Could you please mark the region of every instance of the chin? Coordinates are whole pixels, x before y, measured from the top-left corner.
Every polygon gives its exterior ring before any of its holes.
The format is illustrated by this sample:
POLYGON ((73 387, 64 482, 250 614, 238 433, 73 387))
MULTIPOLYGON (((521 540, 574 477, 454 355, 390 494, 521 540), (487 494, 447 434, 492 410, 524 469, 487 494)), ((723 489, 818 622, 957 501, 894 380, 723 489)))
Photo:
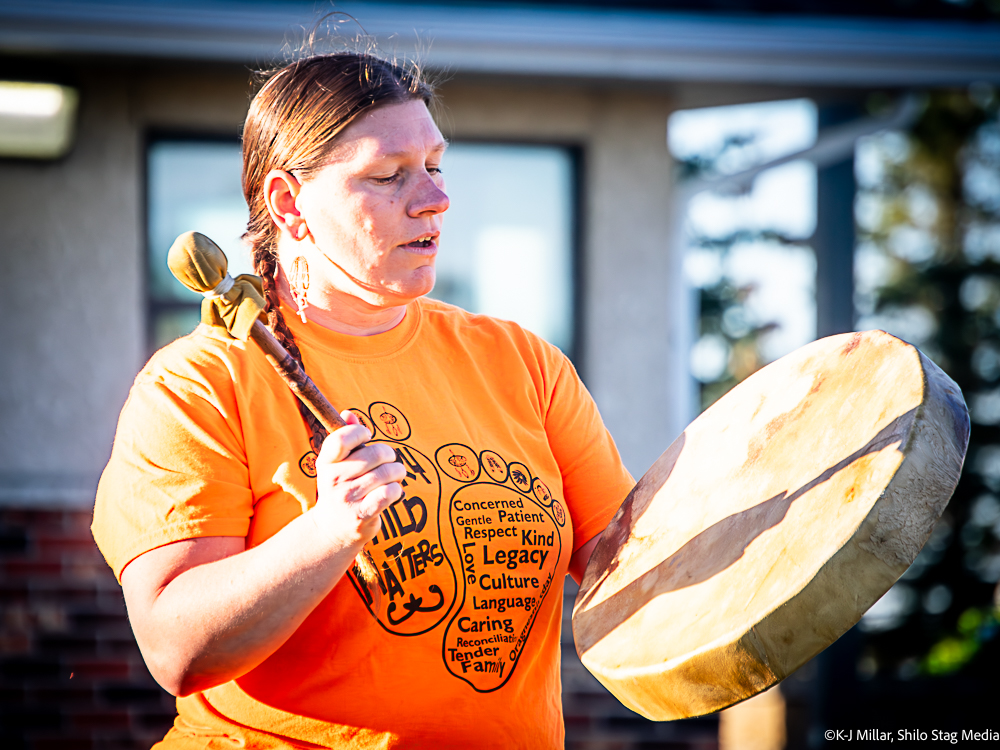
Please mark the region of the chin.
POLYGON ((406 282, 386 286, 383 293, 368 296, 367 301, 377 307, 392 307, 407 304, 428 294, 434 287, 435 278, 432 274, 429 278, 411 279, 406 282))
POLYGON ((412 300, 426 295, 432 291, 435 285, 436 279, 436 274, 433 268, 425 268, 415 274, 405 286, 405 290, 401 290, 401 296, 406 297, 412 300))

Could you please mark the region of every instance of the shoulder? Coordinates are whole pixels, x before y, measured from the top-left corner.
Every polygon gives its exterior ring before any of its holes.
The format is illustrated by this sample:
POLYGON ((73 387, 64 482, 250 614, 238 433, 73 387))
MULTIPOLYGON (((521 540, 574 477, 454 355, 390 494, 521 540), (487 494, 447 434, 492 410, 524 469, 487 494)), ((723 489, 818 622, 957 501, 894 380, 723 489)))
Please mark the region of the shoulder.
POLYGON ((133 388, 157 387, 177 393, 185 392, 206 397, 218 396, 232 391, 235 383, 244 380, 248 369, 253 369, 252 358, 245 343, 214 331, 210 326, 199 325, 194 332, 178 339, 156 351, 136 377, 133 388))
POLYGON ((512 321, 481 314, 472 313, 451 304, 425 297, 420 300, 425 329, 429 335, 446 337, 465 346, 490 352, 491 356, 516 355, 523 359, 549 364, 561 364, 566 358, 560 350, 537 335, 512 321))
POLYGON ((546 412, 554 399, 558 399, 568 383, 578 380, 574 367, 561 350, 514 322, 485 315, 472 313, 436 300, 425 300, 422 306, 424 317, 422 336, 429 344, 428 353, 446 366, 450 373, 462 372, 467 377, 476 377, 487 383, 492 393, 528 393, 541 414, 546 412))

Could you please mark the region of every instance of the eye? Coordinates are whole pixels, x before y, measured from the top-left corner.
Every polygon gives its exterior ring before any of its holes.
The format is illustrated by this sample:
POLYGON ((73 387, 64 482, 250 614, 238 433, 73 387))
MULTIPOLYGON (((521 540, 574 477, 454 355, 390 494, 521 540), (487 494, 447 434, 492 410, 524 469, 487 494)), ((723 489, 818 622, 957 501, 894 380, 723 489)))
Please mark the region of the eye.
POLYGON ((372 181, 379 185, 388 185, 394 183, 398 178, 398 174, 394 174, 387 177, 373 177, 372 181))
POLYGON ((433 175, 443 175, 443 170, 438 166, 428 166, 426 169, 427 172, 433 175))

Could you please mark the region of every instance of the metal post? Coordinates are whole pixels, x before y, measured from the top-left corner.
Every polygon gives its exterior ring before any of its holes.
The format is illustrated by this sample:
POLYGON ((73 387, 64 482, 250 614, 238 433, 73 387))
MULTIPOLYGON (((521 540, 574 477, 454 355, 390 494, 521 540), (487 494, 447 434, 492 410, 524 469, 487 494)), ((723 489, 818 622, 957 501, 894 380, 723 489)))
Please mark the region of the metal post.
MULTIPOLYGON (((855 192, 853 151, 845 160, 817 169, 817 224, 812 243, 816 254, 817 266, 816 292, 817 314, 817 336, 821 337, 854 330, 853 283, 853 262, 855 237, 853 205, 855 192)), ((854 104, 823 105, 819 112, 819 130, 856 119, 860 113, 854 104)))

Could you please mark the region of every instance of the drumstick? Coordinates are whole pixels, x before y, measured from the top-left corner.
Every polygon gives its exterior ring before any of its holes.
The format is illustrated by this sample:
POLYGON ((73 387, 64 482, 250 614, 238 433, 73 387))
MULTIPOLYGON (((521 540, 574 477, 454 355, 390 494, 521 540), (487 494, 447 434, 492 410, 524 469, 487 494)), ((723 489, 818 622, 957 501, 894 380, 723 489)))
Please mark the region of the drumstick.
MULTIPOLYGON (((250 303, 258 314, 249 330, 249 337, 257 343, 265 357, 289 388, 316 417, 327 431, 331 432, 347 424, 306 373, 299 362, 295 360, 258 317, 263 307, 263 300, 243 300, 241 291, 230 294, 235 285, 228 272, 228 259, 220 247, 206 236, 196 232, 189 232, 179 236, 168 252, 168 266, 176 278, 189 289, 218 301, 225 307, 250 303)), ((379 591, 376 585, 377 575, 373 560, 367 552, 363 551, 356 556, 354 570, 359 579, 365 583, 371 597, 373 606, 377 606, 379 591)), ((231 330, 233 336, 241 337, 231 330)))
POLYGON ((259 319, 254 322, 249 336, 260 346, 267 360, 279 374, 293 392, 309 409, 329 433, 347 424, 298 363, 259 319))
MULTIPOLYGON (((316 386, 300 365, 288 352, 258 317, 253 323, 249 335, 262 350, 267 360, 297 397, 306 405, 329 433, 347 424, 337 411, 316 386)), ((215 271, 221 284, 228 278, 228 260, 224 252, 211 239, 197 232, 189 232, 178 237, 168 254, 168 264, 175 277, 188 288, 201 294, 211 294, 219 285, 208 286, 216 279, 204 270, 215 271)), ((217 295, 219 299, 228 301, 224 295, 217 295)))

